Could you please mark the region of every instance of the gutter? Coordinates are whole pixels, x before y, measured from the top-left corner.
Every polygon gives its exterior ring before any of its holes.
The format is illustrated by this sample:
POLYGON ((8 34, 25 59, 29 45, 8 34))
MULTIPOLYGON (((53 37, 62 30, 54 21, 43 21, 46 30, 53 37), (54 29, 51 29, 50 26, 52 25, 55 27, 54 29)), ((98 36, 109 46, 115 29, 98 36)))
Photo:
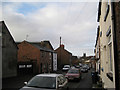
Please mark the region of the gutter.
POLYGON ((118 56, 117 49, 118 51, 117 46, 116 32, 116 28, 115 24, 116 20, 115 13, 115 2, 112 2, 111 0, 111 5, 112 17, 111 15, 112 19, 112 23, 113 29, 112 27, 113 33, 113 43, 114 47, 113 45, 114 51, 114 59, 115 73, 115 90, 120 90, 119 85, 119 78, 118 80, 119 76, 119 72, 118 67, 119 69, 118 64, 118 56))

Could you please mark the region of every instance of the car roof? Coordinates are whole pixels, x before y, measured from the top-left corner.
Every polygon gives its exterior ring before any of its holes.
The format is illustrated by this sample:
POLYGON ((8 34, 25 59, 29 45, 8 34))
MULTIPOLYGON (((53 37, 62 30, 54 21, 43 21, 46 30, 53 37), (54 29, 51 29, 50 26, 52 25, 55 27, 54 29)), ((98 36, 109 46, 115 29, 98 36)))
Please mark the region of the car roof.
POLYGON ((39 74, 35 76, 39 76, 50 77, 57 77, 63 75, 61 74, 55 74, 49 73, 51 74, 39 74))
POLYGON ((65 64, 67 65, 63 65, 66 66, 71 66, 69 64, 65 64))

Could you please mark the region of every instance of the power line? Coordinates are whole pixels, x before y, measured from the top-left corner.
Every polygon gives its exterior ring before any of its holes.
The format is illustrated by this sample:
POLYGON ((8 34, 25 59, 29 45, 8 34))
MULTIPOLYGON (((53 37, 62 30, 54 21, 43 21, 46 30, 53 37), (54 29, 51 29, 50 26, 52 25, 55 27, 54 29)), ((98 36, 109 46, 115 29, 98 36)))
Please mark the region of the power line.
POLYGON ((71 0, 68 11, 66 15, 67 16, 68 16, 65 22, 65 24, 67 24, 69 19, 70 15, 71 8, 73 3, 72 2, 74 1, 71 0))
POLYGON ((84 10, 85 9, 88 2, 85 2, 84 6, 81 8, 79 13, 75 19, 74 20, 72 24, 73 24, 79 20, 78 18, 82 15, 81 14, 84 10))

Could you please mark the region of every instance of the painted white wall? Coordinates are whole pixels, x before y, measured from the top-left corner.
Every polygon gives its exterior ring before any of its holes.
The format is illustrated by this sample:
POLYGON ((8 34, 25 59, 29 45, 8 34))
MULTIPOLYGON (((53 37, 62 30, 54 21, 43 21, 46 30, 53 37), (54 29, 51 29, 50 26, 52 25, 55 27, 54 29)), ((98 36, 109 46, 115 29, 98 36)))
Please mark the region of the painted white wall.
POLYGON ((102 37, 100 37, 100 44, 101 50, 100 48, 101 57, 100 61, 101 65, 101 69, 104 69, 102 70, 104 71, 101 70, 101 76, 102 80, 104 83, 104 87, 107 88, 115 88, 115 77, 114 62, 114 55, 113 51, 114 53, 113 44, 113 34, 112 30, 113 31, 112 27, 112 23, 111 16, 112 16, 111 11, 111 3, 109 3, 110 9, 109 8, 109 13, 105 22, 104 21, 104 17, 106 13, 107 3, 108 2, 102 2, 101 10, 100 23, 100 33, 102 30, 102 37), (113 82, 107 77, 106 73, 110 72, 109 61, 109 54, 108 41, 108 37, 106 36, 106 32, 107 32, 110 26, 111 26, 111 32, 112 44, 112 53, 113 67, 113 73, 112 71, 113 75, 113 82))

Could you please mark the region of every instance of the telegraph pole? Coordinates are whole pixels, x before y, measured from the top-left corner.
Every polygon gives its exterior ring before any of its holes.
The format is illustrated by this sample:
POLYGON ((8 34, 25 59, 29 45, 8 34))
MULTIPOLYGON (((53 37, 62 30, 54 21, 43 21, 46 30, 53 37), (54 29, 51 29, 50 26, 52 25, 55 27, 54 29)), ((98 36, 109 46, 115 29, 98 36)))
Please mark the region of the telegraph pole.
POLYGON ((28 33, 26 36, 26 42, 29 36, 28 33))
POLYGON ((60 47, 61 45, 61 35, 60 37, 60 47))
POLYGON ((61 63, 62 65, 61 61, 62 63, 61 58, 61 35, 60 37, 60 61, 59 65, 60 63, 59 67, 61 70, 61 63))

